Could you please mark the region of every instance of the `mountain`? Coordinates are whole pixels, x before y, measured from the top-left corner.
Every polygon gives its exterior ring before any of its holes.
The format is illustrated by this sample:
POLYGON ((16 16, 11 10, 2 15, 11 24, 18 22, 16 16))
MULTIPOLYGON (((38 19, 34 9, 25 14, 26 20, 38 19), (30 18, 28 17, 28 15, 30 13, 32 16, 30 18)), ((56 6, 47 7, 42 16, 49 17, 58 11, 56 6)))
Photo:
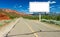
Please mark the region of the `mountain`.
POLYGON ((0 20, 9 20, 10 18, 5 14, 4 13, 0 13, 0 20))
POLYGON ((24 13, 15 11, 16 10, 6 9, 0 9, 0 20, 2 20, 6 19, 4 20, 16 18, 18 17, 29 16, 29 15, 24 13))

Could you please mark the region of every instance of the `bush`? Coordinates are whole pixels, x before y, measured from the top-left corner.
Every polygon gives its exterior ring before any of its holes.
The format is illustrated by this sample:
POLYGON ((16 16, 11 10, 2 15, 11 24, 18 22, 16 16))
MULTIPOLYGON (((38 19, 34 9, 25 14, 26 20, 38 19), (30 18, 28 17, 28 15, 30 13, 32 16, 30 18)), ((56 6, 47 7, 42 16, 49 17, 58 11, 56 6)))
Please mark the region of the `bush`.
POLYGON ((39 16, 23 16, 23 18, 29 19, 38 20, 39 18, 39 16))
POLYGON ((45 22, 53 24, 60 25, 60 21, 52 20, 50 20, 42 19, 42 22, 45 22))
POLYGON ((13 20, 6 20, 3 22, 8 23, 9 23, 13 20))
POLYGON ((40 18, 50 20, 55 20, 60 21, 60 15, 42 15, 42 17, 40 18))
POLYGON ((3 26, 5 24, 1 23, 0 22, 0 26, 3 26))

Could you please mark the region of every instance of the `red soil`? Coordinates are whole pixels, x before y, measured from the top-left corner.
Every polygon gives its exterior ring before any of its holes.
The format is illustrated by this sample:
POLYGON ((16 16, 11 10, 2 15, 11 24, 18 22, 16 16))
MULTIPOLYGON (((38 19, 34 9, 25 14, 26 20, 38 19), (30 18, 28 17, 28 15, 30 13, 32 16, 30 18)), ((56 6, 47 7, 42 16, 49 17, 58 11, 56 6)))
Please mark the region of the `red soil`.
POLYGON ((9 20, 10 18, 5 14, 4 13, 0 13, 0 20, 9 20))

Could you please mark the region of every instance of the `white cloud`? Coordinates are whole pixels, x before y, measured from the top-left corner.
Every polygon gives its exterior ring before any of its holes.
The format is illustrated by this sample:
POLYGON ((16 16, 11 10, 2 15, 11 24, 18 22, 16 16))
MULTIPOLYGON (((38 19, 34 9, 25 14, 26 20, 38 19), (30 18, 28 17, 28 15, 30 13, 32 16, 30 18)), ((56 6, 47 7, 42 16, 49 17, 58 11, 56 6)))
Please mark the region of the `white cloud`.
POLYGON ((55 1, 52 1, 51 4, 56 3, 55 1))
POLYGON ((49 8, 54 8, 56 6, 52 6, 49 8))
POLYGON ((14 7, 15 8, 21 8, 23 6, 21 5, 16 4, 14 7))
POLYGON ((47 1, 51 4, 57 3, 55 2, 57 1, 51 1, 53 2, 47 1))
POLYGON ((21 8, 22 6, 23 5, 18 6, 21 8))
POLYGON ((49 1, 48 1, 49 3, 51 2, 49 1))

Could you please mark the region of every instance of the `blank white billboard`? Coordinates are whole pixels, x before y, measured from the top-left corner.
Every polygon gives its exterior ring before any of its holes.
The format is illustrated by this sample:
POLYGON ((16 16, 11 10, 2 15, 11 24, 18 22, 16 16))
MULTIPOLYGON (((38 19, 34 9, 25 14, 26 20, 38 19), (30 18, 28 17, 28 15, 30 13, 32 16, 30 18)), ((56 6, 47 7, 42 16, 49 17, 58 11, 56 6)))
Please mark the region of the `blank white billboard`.
POLYGON ((29 11, 32 12, 49 12, 49 2, 29 2, 29 11))

